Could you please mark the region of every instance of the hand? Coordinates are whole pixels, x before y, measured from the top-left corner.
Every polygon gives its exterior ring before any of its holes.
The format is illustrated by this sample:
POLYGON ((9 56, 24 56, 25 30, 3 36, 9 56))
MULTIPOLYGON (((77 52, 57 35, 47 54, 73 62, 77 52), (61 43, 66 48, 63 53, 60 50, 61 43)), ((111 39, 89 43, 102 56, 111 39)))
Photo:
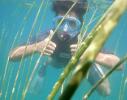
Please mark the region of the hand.
POLYGON ((42 55, 45 54, 45 55, 50 55, 53 54, 54 51, 56 47, 56 44, 54 42, 51 41, 48 43, 49 40, 48 36, 46 39, 38 43, 37 43, 37 51, 40 52, 42 55), (44 48, 46 49, 43 51, 44 48), (47 44, 48 44, 48 45, 47 44), (47 46, 46 46, 47 45, 47 46), (46 48, 45 47, 46 47, 46 48))
POLYGON ((78 46, 77 44, 72 44, 73 45, 70 45, 71 52, 72 56, 77 50, 78 46))

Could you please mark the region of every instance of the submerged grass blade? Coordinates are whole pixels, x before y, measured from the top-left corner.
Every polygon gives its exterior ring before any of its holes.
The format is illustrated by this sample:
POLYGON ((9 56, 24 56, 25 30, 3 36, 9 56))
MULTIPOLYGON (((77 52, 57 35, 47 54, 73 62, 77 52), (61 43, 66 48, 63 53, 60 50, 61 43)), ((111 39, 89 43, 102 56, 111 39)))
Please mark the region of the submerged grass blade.
MULTIPOLYGON (((2 84, 2 88, 4 88, 4 87, 6 76, 7 75, 9 74, 9 78, 9 80, 7 84, 7 89, 5 91, 5 96, 4 94, 5 98, 6 99, 7 94, 10 82, 10 79, 12 74, 10 74, 9 73, 9 72, 12 73, 11 71, 15 68, 8 68, 9 62, 9 58, 8 56, 6 63, 3 75, 2 84)), ((24 21, 25 21, 21 26, 22 27, 20 31, 19 29, 14 38, 14 40, 11 46, 10 51, 12 51, 12 49, 13 49, 17 39, 18 39, 18 36, 20 38, 24 30, 24 25, 25 27, 26 20, 28 17, 24 17, 24 21)), ((31 9, 27 12, 27 16, 29 15, 31 9)))
MULTIPOLYGON (((127 84, 127 77, 123 78, 123 84, 121 84, 121 86, 119 96, 119 100, 124 100, 124 96, 126 97, 126 95, 125 95, 126 93, 125 94, 127 84)), ((126 99, 126 98, 125 98, 125 99, 126 99)))
MULTIPOLYGON (((18 77, 19 77, 20 70, 22 66, 23 59, 25 55, 25 53, 27 49, 27 45, 26 44, 25 50, 20 62, 19 67, 17 72, 16 77, 14 81, 13 87, 11 93, 10 100, 14 99, 13 98, 13 97, 15 90, 16 85, 18 77)), ((33 32, 37 21, 40 14, 41 8, 42 8, 43 0, 42 1, 39 8, 37 12, 37 14, 34 20, 31 31, 30 32, 28 37, 27 44, 28 44, 33 32)))
MULTIPOLYGON (((41 55, 40 54, 39 58, 38 58, 34 68, 31 75, 26 87, 27 88, 23 91, 22 98, 23 99, 25 99, 26 94, 28 90, 30 84, 34 74, 37 69, 38 66, 41 58, 43 56, 41 55)), ((49 40, 45 47, 44 47, 42 51, 43 53, 46 48, 48 44, 52 38, 54 34, 55 34, 59 27, 62 23, 65 18, 71 10, 75 5, 77 2, 75 2, 65 15, 58 25, 54 31, 51 31, 52 34, 49 36, 49 40)))
MULTIPOLYGON (((14 47, 14 45, 17 39, 18 36, 20 39, 24 30, 24 28, 28 19, 33 6, 31 6, 31 7, 27 12, 23 19, 23 25, 22 23, 21 28, 17 33, 11 47, 10 51, 12 51, 12 50, 14 47)), ((7 88, 5 92, 5 100, 6 100, 7 94, 8 96, 8 91, 11 80, 12 72, 14 69, 14 67, 10 69, 8 69, 7 75, 9 71, 10 72, 8 81, 7 88)), ((7 63, 6 67, 9 65, 7 63)), ((6 62, 8 63, 10 62, 6 62)), ((34 3, 35 3, 35 2, 34 1, 34 3)))
POLYGON ((60 87, 64 80, 67 76, 73 67, 77 62, 79 58, 83 52, 87 47, 86 44, 89 45, 91 41, 92 41, 91 45, 88 48, 83 55, 84 55, 81 61, 76 68, 76 72, 75 72, 74 76, 69 84, 65 90, 65 91, 61 97, 60 96, 60 100, 67 99, 67 100, 71 99, 68 97, 71 97, 78 86, 80 82, 86 74, 87 71, 90 66, 94 60, 98 52, 99 52, 103 45, 106 40, 110 34, 112 30, 116 25, 118 21, 118 20, 125 10, 126 10, 127 2, 126 0, 118 0, 120 1, 115 1, 114 3, 104 15, 102 18, 95 27, 91 33, 90 36, 92 36, 91 39, 88 35, 88 37, 85 41, 85 47, 81 47, 77 52, 72 58, 68 65, 66 67, 64 71, 61 75, 59 79, 56 83, 51 92, 51 93, 48 98, 50 100, 52 100, 56 93, 60 87), (118 7, 121 5, 123 5, 122 7, 118 7), (95 38, 95 34, 97 35, 95 38), (93 38, 93 42, 92 40, 93 38), (87 66, 88 64, 88 68, 87 66), (117 16, 114 16, 115 15, 117 16), (71 91, 72 90, 74 91, 71 91))
MULTIPOLYGON (((44 9, 44 12, 42 16, 44 17, 42 18, 42 23, 44 21, 45 14, 49 4, 49 0, 48 1, 46 1, 46 5, 44 9)), ((32 74, 30 73, 30 70, 28 70, 28 73, 25 81, 25 86, 26 86, 29 80, 29 75, 32 74)), ((33 58, 33 53, 30 60, 30 64, 29 64, 30 67, 32 65, 32 62, 31 62, 33 58)), ((40 32, 40 30, 42 25, 41 24, 43 24, 41 23, 39 27, 38 32, 40 32)), ((23 92, 25 90, 25 87, 23 88, 23 92)), ((36 33, 36 37, 38 35, 38 33, 36 33)), ((22 92, 22 93, 24 93, 22 92)), ((37 43, 37 42, 36 42, 37 43)), ((22 95, 23 95, 23 94, 22 95)))
POLYGON ((52 91, 51 92, 48 97, 49 99, 49 100, 53 98, 56 93, 59 89, 61 85, 65 79, 66 78, 73 67, 73 66, 77 64, 78 60, 83 53, 91 42, 94 37, 95 37, 97 28, 100 26, 101 22, 105 19, 106 15, 111 11, 109 10, 113 8, 110 7, 107 11, 105 14, 104 12, 104 14, 98 22, 94 28, 91 32, 83 42, 81 46, 79 48, 81 49, 77 50, 77 51, 73 57, 72 57, 70 61, 65 68, 62 74, 61 74, 59 79, 54 86, 52 91))
POLYGON ((83 100, 87 100, 89 96, 93 93, 100 84, 108 77, 122 64, 126 61, 127 61, 127 56, 126 56, 115 66, 105 75, 91 88, 85 95, 83 98, 83 100))

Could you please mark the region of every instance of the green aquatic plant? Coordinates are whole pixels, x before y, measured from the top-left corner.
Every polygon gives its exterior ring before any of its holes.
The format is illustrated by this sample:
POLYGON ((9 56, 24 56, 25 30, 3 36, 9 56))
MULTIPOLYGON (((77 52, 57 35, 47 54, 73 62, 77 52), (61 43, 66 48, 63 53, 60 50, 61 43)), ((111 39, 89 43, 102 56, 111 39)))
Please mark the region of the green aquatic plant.
POLYGON ((92 64, 96 56, 104 44, 114 27, 116 26, 119 19, 122 14, 126 11, 127 7, 127 1, 125 0, 116 0, 104 15, 102 18, 95 27, 90 34, 82 44, 79 48, 80 48, 76 53, 71 59, 67 66, 65 68, 59 79, 54 86, 52 91, 51 92, 48 97, 48 100, 52 100, 63 82, 68 75, 69 73, 74 67, 79 60, 80 56, 83 54, 82 58, 74 71, 74 74, 70 82, 65 89, 65 90, 61 96, 60 95, 60 100, 70 100, 71 97, 79 85, 81 81, 86 75, 88 70, 92 64))
MULTIPOLYGON (((14 68, 10 68, 9 65, 10 61, 9 63, 9 55, 8 58, 7 58, 5 67, 2 79, 1 82, 2 80, 2 88, 1 92, 2 94, 5 88, 5 81, 7 77, 8 74, 9 76, 8 81, 5 92, 4 99, 6 100, 6 98, 8 94, 9 86, 11 81, 12 73, 14 72, 12 72, 14 68)), ((17 40, 18 40, 19 37, 20 39, 24 30, 24 28, 26 24, 27 21, 25 21, 29 19, 28 18, 30 14, 32 7, 26 12, 26 16, 23 18, 23 22, 20 27, 22 28, 20 29, 19 29, 14 38, 14 42, 13 40, 10 50, 10 51, 14 48, 14 44, 15 45, 17 40)))
MULTIPOLYGON (((20 72, 20 70, 22 66, 23 59, 25 55, 25 53, 27 49, 27 45, 26 45, 24 54, 23 55, 20 62, 18 71, 17 72, 15 80, 13 86, 11 93, 10 100, 12 100, 14 95, 15 89, 17 82, 20 72)), ((27 44, 29 43, 29 39, 31 38, 33 32, 37 21, 40 14, 40 12, 42 8, 43 4, 43 0, 42 0, 41 4, 39 8, 36 16, 33 23, 32 28, 30 32, 28 37, 27 44)))
POLYGON ((120 60, 117 65, 116 65, 105 75, 91 88, 88 92, 84 95, 83 100, 87 100, 90 95, 94 92, 98 85, 99 86, 108 76, 109 78, 109 74, 110 75, 122 64, 126 61, 127 61, 127 56, 125 56, 122 60, 121 58, 121 62, 120 60))
MULTIPOLYGON (((79 40, 79 48, 78 50, 72 58, 69 63, 66 67, 64 71, 61 75, 60 79, 53 88, 54 88, 48 98, 50 100, 52 100, 61 86, 64 81, 70 73, 71 72, 72 72, 75 67, 75 66, 79 61, 80 57, 84 52, 86 49, 88 53, 88 49, 92 43, 96 43, 96 41, 94 42, 92 41, 96 38, 95 37, 99 36, 100 33, 104 33, 102 32, 98 32, 99 30, 104 31, 100 29, 104 27, 101 26, 105 26, 101 23, 105 20, 111 24, 110 22, 112 18, 107 17, 107 18, 104 17, 111 14, 110 10, 115 8, 112 7, 112 8, 108 8, 110 9, 102 16, 100 21, 99 21, 95 27, 90 33, 87 38, 88 39, 83 40, 84 38, 82 37, 84 32, 84 30, 80 33, 82 38, 80 42, 79 40)), ((9 87, 11 80, 13 70, 9 68, 12 68, 7 66, 9 66, 9 57, 5 66, 5 70, 3 72, 3 80, 0 81, 2 81, 2 92, 0 89, 0 97, 5 96, 5 100, 6 100, 7 97, 9 93, 9 87), (10 74, 9 78, 6 91, 4 96, 3 89, 5 86, 5 80, 8 74, 9 76, 10 74)), ((83 63, 81 63, 79 63, 79 64, 74 71, 74 76, 76 73, 80 73, 79 76, 77 74, 76 76, 77 78, 75 79, 78 79, 71 82, 75 83, 76 81, 78 88, 78 85, 84 76, 81 74, 82 73, 86 74, 88 68, 85 68, 85 67, 88 63, 88 65, 92 63, 97 53, 97 50, 94 55, 94 57, 90 55, 87 55, 85 51, 84 57, 85 56, 88 62, 84 62, 83 62, 85 60, 83 58, 82 60, 83 63), (83 70, 77 69, 79 68, 78 66, 80 66, 83 70), (85 66, 84 63, 87 64, 85 66), (84 69, 86 71, 83 71, 84 69), (93 58, 88 58, 91 57, 93 58), (81 67, 82 65, 83 67, 81 67), (81 72, 78 72, 79 71, 81 72)), ((41 59, 42 55, 40 55, 36 62, 36 63, 32 72, 32 75, 29 70, 28 74, 30 74, 30 77, 27 76, 26 79, 26 86, 24 86, 22 94, 22 100, 25 99, 27 93, 32 79, 35 74, 34 73, 36 72, 39 65, 39 63, 41 59)), ((21 74, 21 67, 23 66, 22 62, 23 64, 24 54, 20 62, 18 72, 17 70, 16 75, 14 83, 12 88, 11 95, 10 99, 13 99, 15 97, 15 93, 17 95, 16 98, 17 100, 18 98, 20 86, 21 85, 19 82, 18 87, 18 92, 16 92, 17 87, 16 87, 18 79, 19 79, 19 74, 21 74)), ((34 22, 32 26, 31 33, 30 31, 29 37, 27 42, 29 42, 30 37, 31 37, 36 25, 38 18, 39 15, 42 8, 43 2, 45 0, 42 0, 42 1, 37 12, 34 22)), ((20 30, 19 31, 15 37, 14 41, 11 48, 12 49, 14 44, 17 39, 18 36, 24 31, 24 27, 26 23, 25 22, 22 26, 22 29, 20 30)), ((94 21, 93 19, 95 16, 95 14, 98 9, 96 9, 95 12, 91 18, 90 22, 89 23, 86 27, 85 31, 86 33, 87 29, 92 22, 94 21)), ((51 40, 52 36, 53 36, 64 19, 65 18, 63 18, 55 30, 56 31, 54 31, 50 33, 54 33, 49 36, 49 41, 51 40)), ((76 3, 76 1, 69 10, 65 16, 66 18, 66 16, 76 3)), ((117 14, 119 14, 119 9, 123 9, 124 7, 124 6, 117 9, 117 14)), ((25 16, 24 20, 27 20, 29 16, 27 14, 26 17, 25 16)), ((30 60, 30 67, 32 64, 32 60, 30 60)), ((126 4, 125 0, 124 0, 120 2, 124 2, 124 4, 126 4)), ((32 8, 32 5, 30 5, 30 12, 32 8)), ((65 100, 65 99, 66 98, 61 96, 61 100, 63 98, 65 100)), ((68 93, 70 95, 69 93, 64 91, 63 96, 64 94, 64 93, 68 93)), ((40 24, 39 31, 41 27, 41 25, 40 24)), ((115 18, 119 16, 114 16, 115 18)), ((3 40, 0 40, 0 44, 1 42, 3 40)), ((44 51, 44 50, 46 47, 42 50, 44 51)), ((109 28, 111 28, 110 25, 109 28)), ((0 35, 3 36, 3 35, 4 34, 0 35)), ((27 50, 27 45, 26 48, 27 50)), ((102 47, 98 48, 99 49, 102 47)), ((32 59, 33 55, 31 58, 32 59)), ((24 71, 22 74, 23 75, 24 71)), ((124 82, 127 83, 126 81, 124 82)), ((95 0, 97 1, 99 0, 95 0)), ((115 24, 117 24, 116 22, 115 24)), ((1 75, 0 78, 1 79, 1 75)), ((126 88, 126 84, 125 85, 126 88)), ((29 11, 28 12, 29 14, 29 11)), ((101 36, 102 38, 102 35, 101 36)), ((106 41, 106 38, 105 39, 106 41)), ((73 93, 72 94, 73 96, 73 93)))
MULTIPOLYGON (((32 80, 33 76, 37 69, 42 56, 41 54, 39 57, 40 58, 38 58, 33 70, 29 80, 26 87, 24 91, 23 90, 22 99, 24 100, 29 88, 30 84, 32 80)), ((76 1, 68 11, 58 25, 54 31, 50 31, 51 34, 50 34, 48 38, 49 38, 49 40, 46 45, 42 50, 42 54, 46 48, 48 44, 51 40, 53 36, 56 32, 63 21, 68 14, 75 5, 76 5, 77 1, 76 1)))

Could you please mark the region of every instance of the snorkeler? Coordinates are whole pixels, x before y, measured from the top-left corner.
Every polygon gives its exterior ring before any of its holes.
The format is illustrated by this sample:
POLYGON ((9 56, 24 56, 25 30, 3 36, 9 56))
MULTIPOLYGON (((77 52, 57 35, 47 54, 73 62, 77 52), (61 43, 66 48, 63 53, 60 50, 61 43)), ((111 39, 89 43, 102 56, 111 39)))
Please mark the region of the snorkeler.
MULTIPOLYGON (((9 56, 10 60, 14 60, 21 59, 25 52, 25 56, 30 55, 34 52, 35 53, 39 53, 42 55, 49 55, 50 58, 52 58, 50 62, 46 62, 46 64, 39 70, 37 78, 38 83, 40 80, 43 81, 43 73, 44 75, 43 68, 44 70, 46 66, 45 65, 47 64, 51 64, 53 66, 59 65, 63 67, 67 64, 72 55, 76 52, 78 46, 77 45, 78 39, 78 35, 80 32, 83 20, 83 16, 86 12, 87 8, 88 5, 87 0, 78 0, 77 4, 74 7, 65 18, 59 27, 57 31, 49 43, 44 51, 42 50, 46 45, 49 39, 48 37, 57 26, 64 16, 69 9, 76 0, 55 0, 53 3, 53 9, 56 15, 57 16, 53 19, 53 23, 54 27, 50 31, 45 34, 39 36, 38 39, 26 46, 26 45, 24 45, 20 46, 12 51, 9 56)), ((88 77, 87 77, 90 84, 93 85, 100 79, 105 75, 101 67, 101 65, 105 66, 109 68, 113 67, 118 63, 120 59, 116 56, 112 54, 108 54, 100 52, 96 58, 95 60, 95 64, 90 68, 88 73, 88 77)), ((98 87, 97 91, 102 95, 109 95, 110 93, 110 85, 108 79, 107 79, 99 86, 98 87)), ((35 81, 34 85, 38 86, 35 81)), ((118 69, 122 69, 121 65, 118 69)))

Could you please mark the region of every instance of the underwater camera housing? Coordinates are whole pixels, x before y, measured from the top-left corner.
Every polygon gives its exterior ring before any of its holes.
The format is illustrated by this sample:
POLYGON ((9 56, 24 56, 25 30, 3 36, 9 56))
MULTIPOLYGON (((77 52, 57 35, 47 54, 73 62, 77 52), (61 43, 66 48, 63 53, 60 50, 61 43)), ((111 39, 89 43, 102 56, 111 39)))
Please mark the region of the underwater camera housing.
POLYGON ((57 46, 52 56, 53 58, 60 62, 64 62, 62 61, 67 62, 68 62, 68 61, 71 57, 70 45, 76 43, 77 43, 77 36, 73 37, 75 38, 69 38, 71 37, 67 34, 69 33, 63 32, 56 32, 52 39, 52 41, 56 43, 57 46))
POLYGON ((61 41, 66 42, 68 41, 68 43, 71 39, 70 35, 66 32, 58 32, 56 33, 57 37, 55 38, 57 38, 61 41))

